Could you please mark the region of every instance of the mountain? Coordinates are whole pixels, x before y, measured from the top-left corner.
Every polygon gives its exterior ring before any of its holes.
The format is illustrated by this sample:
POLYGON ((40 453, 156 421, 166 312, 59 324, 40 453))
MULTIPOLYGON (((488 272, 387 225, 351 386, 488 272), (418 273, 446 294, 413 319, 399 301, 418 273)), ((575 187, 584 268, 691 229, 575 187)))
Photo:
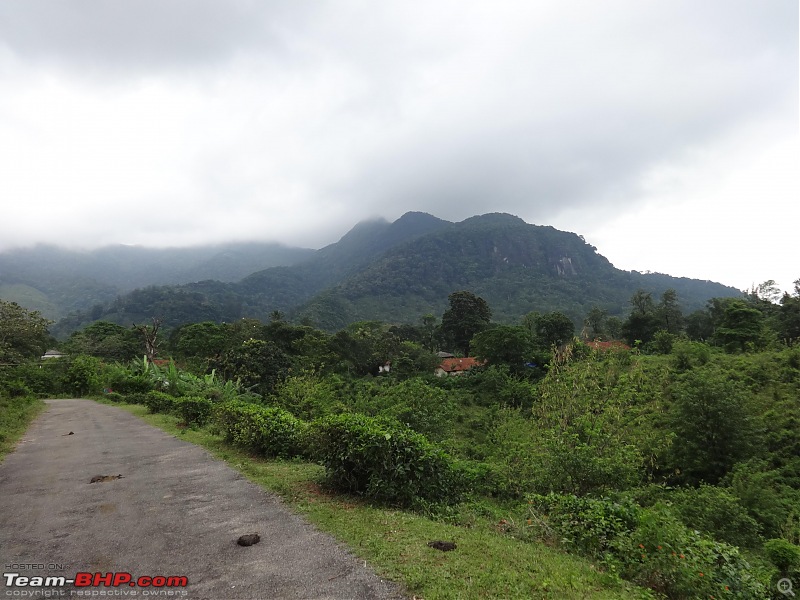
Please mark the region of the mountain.
POLYGON ((484 298, 492 309, 495 321, 512 323, 531 311, 562 311, 579 324, 591 308, 597 306, 619 316, 627 312, 629 299, 640 287, 657 295, 670 288, 676 288, 685 311, 699 309, 710 297, 740 295, 738 290, 715 283, 657 274, 646 274, 618 270, 580 236, 545 226, 530 225, 517 217, 505 214, 489 214, 471 218, 441 229, 410 244, 398 245, 360 271, 302 306, 297 314, 330 329, 337 329, 355 320, 416 321, 427 311, 439 316, 446 309, 448 293, 461 289, 467 289, 484 298))
POLYGON ((203 247, 154 249, 135 246, 111 246, 89 251, 76 251, 45 245, 0 253, 0 298, 17 302, 31 309, 39 310, 48 318, 58 318, 75 311, 84 311, 98 304, 103 305, 113 301, 119 294, 150 285, 181 284, 210 279, 228 282, 236 281, 258 270, 279 265, 291 265, 309 257, 314 250, 293 248, 273 243, 233 243, 203 247))
POLYGON ((379 320, 393 323, 416 322, 426 313, 441 315, 447 305, 447 296, 454 291, 467 288, 487 300, 497 322, 515 322, 527 312, 561 310, 578 324, 594 305, 620 317, 628 311, 628 299, 641 287, 657 296, 670 287, 676 290, 685 313, 702 307, 709 298, 741 295, 739 290, 713 282, 618 270, 579 235, 533 224, 508 214, 488 214, 453 223, 422 213, 409 213, 392 223, 380 219, 359 223, 339 241, 317 251, 300 263, 260 270, 236 282, 204 281, 195 283, 138 289, 118 298, 100 310, 80 313, 60 322, 55 329, 61 336, 98 318, 126 324, 159 315, 168 326, 205 320, 231 321, 245 317, 267 320, 275 309, 296 320, 305 320, 325 329, 336 330, 356 320, 379 320))

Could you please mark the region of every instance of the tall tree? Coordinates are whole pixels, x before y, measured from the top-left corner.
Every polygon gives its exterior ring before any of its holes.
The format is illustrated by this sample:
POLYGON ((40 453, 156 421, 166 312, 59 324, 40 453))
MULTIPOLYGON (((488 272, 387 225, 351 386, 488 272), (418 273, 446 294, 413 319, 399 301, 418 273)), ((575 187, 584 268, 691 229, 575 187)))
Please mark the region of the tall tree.
POLYGON ((683 327, 683 317, 681 309, 678 302, 677 292, 670 288, 665 291, 662 295, 661 300, 656 310, 662 328, 666 331, 672 334, 676 334, 680 333, 683 327))
POLYGON ((781 306, 777 321, 778 321, 778 333, 780 338, 790 345, 792 345, 800 343, 800 278, 794 282, 794 292, 792 295, 785 293, 781 300, 781 306))
POLYGON ((48 331, 48 327, 51 322, 42 317, 38 311, 30 311, 13 302, 0 300, 0 362, 8 363, 41 356, 46 350, 50 337, 48 331))
POLYGON ((475 335, 487 327, 491 319, 491 311, 487 303, 483 298, 479 297, 468 291, 463 290, 451 293, 448 297, 450 306, 444 313, 442 317, 441 330, 445 339, 466 356, 470 354, 470 342, 475 335))
POLYGON ((141 334, 143 341, 147 358, 151 362, 156 358, 159 344, 158 333, 162 323, 162 319, 153 316, 152 321, 153 325, 151 326, 133 324, 133 328, 141 334))
POLYGON ((595 306, 588 313, 584 320, 584 330, 583 334, 588 340, 601 339, 606 335, 605 323, 609 313, 605 310, 595 306))
POLYGON ((763 315, 758 309, 754 308, 744 301, 739 299, 732 299, 725 303, 721 320, 715 331, 715 338, 730 352, 738 350, 743 351, 751 347, 755 348, 761 345, 763 330, 763 315))
POLYGON ((475 335, 471 344, 475 356, 491 365, 502 364, 508 365, 512 372, 521 372, 525 370, 525 363, 530 360, 533 350, 533 343, 528 331, 525 327, 500 325, 485 330, 475 335))
POLYGON ((543 314, 535 313, 530 313, 523 318, 524 325, 532 332, 533 342, 539 347, 547 350, 553 346, 559 346, 568 342, 574 337, 575 331, 574 322, 561 312, 555 311, 543 314))
POLYGON ((659 328, 659 321, 651 294, 640 289, 632 297, 630 301, 632 308, 631 313, 623 325, 622 330, 623 335, 628 343, 632 345, 638 341, 646 343, 652 340, 656 332, 659 328))

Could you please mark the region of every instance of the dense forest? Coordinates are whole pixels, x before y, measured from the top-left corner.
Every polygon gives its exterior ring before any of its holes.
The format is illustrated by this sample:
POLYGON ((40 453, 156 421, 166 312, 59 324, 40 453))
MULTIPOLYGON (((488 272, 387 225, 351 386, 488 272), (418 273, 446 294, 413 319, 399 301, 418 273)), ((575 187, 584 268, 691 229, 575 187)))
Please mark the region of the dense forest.
POLYGON ((775 585, 782 577, 800 581, 800 279, 791 294, 781 294, 771 280, 738 297, 715 297, 698 310, 685 311, 680 293, 669 288, 657 296, 640 288, 629 297, 627 314, 619 317, 596 305, 587 310, 579 323, 561 311, 529 312, 515 322, 496 323, 493 304, 471 290, 450 292, 443 312, 423 315, 416 324, 394 325, 378 321, 357 321, 333 333, 288 319, 276 310, 264 321, 242 318, 226 324, 208 320, 170 327, 155 317, 129 328, 102 320, 74 332, 59 345, 66 357, 39 361, 42 351, 54 342, 41 315, 9 302, 0 302, 0 389, 7 416, 34 396, 102 396, 107 401, 144 404, 153 412, 173 414, 186 426, 211 429, 232 445, 263 456, 322 463, 328 489, 394 509, 401 508, 465 526, 478 513, 496 521, 498 535, 551 545, 592 560, 608 577, 637 584, 646 598, 783 598, 775 585), (473 368, 456 376, 434 377, 443 353, 475 359, 473 368))

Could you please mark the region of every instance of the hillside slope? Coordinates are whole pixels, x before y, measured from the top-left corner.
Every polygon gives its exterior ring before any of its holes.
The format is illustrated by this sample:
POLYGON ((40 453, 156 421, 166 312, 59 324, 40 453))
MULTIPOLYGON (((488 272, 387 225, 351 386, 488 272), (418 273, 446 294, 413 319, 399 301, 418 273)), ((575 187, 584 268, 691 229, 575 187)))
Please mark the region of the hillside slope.
POLYGON ((359 223, 338 242, 315 252, 310 258, 296 265, 269 268, 252 274, 237 283, 206 281, 178 286, 148 287, 123 295, 100 311, 84 312, 59 322, 54 332, 61 336, 94 320, 105 319, 125 325, 158 316, 171 326, 206 320, 229 321, 249 317, 267 320, 276 309, 296 320, 305 320, 332 331, 358 320, 378 320, 394 323, 415 323, 425 314, 442 315, 449 293, 465 288, 487 299, 497 322, 515 322, 527 312, 561 310, 579 324, 591 307, 598 306, 617 316, 627 313, 630 296, 641 287, 657 296, 670 287, 676 289, 684 312, 702 307, 709 298, 741 294, 738 290, 712 282, 618 270, 579 235, 544 226, 531 225, 509 214, 486 214, 454 224, 422 213, 408 213, 393 223, 377 220, 359 223))

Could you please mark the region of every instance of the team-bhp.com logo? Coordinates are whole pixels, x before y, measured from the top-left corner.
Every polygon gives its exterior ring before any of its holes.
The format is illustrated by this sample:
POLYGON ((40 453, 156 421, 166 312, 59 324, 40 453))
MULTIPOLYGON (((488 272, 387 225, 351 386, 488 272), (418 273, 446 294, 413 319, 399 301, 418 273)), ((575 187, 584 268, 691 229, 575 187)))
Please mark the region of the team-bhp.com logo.
POLYGON ((188 584, 188 578, 184 576, 142 576, 135 578, 128 572, 91 573, 87 572, 79 572, 72 578, 67 578, 63 576, 24 576, 17 573, 4 573, 3 576, 7 587, 35 587, 39 588, 62 587, 73 584, 76 588, 109 587, 119 587, 124 586, 144 588, 185 588, 188 584))

